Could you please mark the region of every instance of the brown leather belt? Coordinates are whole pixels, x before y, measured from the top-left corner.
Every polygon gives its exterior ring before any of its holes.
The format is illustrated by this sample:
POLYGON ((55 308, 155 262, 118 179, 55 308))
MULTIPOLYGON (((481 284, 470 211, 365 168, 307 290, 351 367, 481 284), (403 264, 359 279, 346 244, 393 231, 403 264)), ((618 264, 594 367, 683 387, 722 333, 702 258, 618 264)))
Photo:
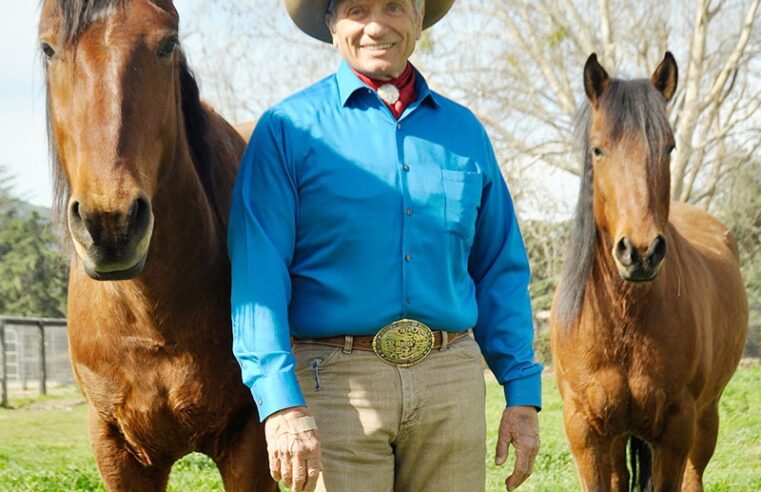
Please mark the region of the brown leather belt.
POLYGON ((293 340, 294 342, 313 343, 343 348, 344 353, 349 353, 354 349, 372 351, 386 363, 401 367, 409 367, 425 359, 434 348, 445 348, 450 342, 454 342, 467 334, 469 330, 451 333, 442 331, 432 331, 428 326, 421 322, 413 319, 401 319, 388 324, 380 329, 375 335, 324 337, 326 338, 293 340))
MULTIPOLYGON (((311 339, 299 338, 292 338, 292 343, 310 343, 330 346, 342 348, 346 347, 366 351, 374 351, 373 346, 373 341, 376 335, 363 335, 361 336, 337 336, 311 339)), ((443 340, 443 334, 446 333, 448 345, 467 335, 470 330, 465 330, 458 332, 453 332, 433 331, 434 340, 431 349, 441 348, 443 340)))

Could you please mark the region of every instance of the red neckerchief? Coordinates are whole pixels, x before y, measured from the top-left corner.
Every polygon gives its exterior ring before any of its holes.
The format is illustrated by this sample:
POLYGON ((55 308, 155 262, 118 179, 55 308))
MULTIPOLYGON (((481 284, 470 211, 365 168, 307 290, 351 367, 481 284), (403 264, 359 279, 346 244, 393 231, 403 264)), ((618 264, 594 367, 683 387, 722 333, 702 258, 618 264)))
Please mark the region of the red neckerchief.
POLYGON ((396 78, 387 81, 377 80, 369 77, 352 68, 357 77, 369 87, 377 91, 382 85, 391 84, 395 86, 399 91, 399 98, 396 103, 392 105, 385 101, 383 101, 397 120, 409 105, 416 100, 417 96, 415 85, 416 77, 416 73, 409 61, 406 67, 402 74, 396 78))

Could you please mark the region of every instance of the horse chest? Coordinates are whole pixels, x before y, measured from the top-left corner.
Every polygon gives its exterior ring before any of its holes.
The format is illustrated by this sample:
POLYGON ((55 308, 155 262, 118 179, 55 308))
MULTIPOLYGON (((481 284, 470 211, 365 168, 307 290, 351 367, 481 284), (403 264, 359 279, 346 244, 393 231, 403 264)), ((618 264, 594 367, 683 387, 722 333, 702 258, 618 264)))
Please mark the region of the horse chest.
POLYGON ((220 393, 226 386, 221 379, 213 390, 205 381, 194 357, 187 353, 171 354, 163 350, 155 351, 149 359, 143 356, 144 349, 132 348, 123 352, 117 363, 105 360, 74 363, 81 387, 91 405, 104 420, 117 427, 140 459, 150 463, 152 456, 181 455, 195 448, 195 442, 205 434, 213 433, 219 424, 227 421, 229 409, 224 406, 220 393))
POLYGON ((662 387, 655 378, 639 371, 634 374, 619 367, 609 367, 595 372, 585 380, 583 386, 575 389, 577 408, 581 409, 588 423, 601 435, 613 436, 632 432, 642 436, 654 438, 660 435, 664 426, 677 403, 673 393, 669 388, 662 387))

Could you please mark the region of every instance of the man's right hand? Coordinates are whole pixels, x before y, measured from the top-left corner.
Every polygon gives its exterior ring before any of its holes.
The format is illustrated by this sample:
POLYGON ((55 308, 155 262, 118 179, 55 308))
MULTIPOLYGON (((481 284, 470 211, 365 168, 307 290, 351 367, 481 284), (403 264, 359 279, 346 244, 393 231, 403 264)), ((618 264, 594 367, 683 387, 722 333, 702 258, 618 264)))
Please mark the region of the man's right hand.
POLYGON ((274 413, 265 419, 265 431, 271 476, 277 481, 283 480, 285 484, 295 492, 311 492, 315 490, 319 474, 322 469, 320 445, 316 426, 306 407, 292 407, 274 413))

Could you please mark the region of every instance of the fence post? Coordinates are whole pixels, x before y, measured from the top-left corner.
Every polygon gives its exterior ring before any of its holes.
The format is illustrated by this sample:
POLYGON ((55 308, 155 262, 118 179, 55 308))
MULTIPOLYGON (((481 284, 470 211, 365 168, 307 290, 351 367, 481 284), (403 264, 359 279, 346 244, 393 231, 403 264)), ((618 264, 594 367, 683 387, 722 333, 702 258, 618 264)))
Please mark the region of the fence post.
POLYGON ((40 395, 46 395, 46 378, 47 380, 46 366, 45 335, 44 325, 42 321, 38 321, 37 323, 40 335, 40 344, 39 348, 40 360, 40 395))
POLYGON ((1 391, 1 400, 0 405, 4 408, 8 408, 7 372, 6 359, 5 320, 0 319, 0 369, 2 372, 2 378, 0 381, 1 391))

